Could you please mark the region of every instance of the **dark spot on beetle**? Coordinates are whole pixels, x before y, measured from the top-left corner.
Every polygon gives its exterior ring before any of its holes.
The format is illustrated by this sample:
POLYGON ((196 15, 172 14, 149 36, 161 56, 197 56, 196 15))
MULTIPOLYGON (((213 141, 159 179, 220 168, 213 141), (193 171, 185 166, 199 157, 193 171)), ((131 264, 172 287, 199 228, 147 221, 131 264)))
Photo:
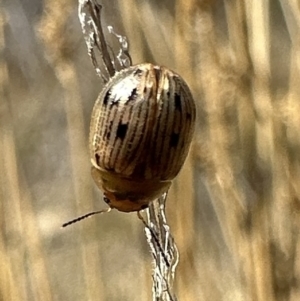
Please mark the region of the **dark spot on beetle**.
POLYGON ((131 94, 128 99, 130 100, 134 100, 136 97, 137 93, 137 89, 135 88, 134 88, 131 93, 131 94))
POLYGON ((181 103, 181 98, 179 94, 175 93, 175 108, 181 112, 182 108, 181 103))
POLYGON ((170 91, 167 91, 166 93, 168 98, 170 98, 170 91))
POLYGON ((104 97, 103 104, 106 106, 108 103, 111 93, 111 92, 112 91, 108 90, 104 97))
POLYGON ((188 113, 186 114, 186 118, 190 120, 191 119, 191 115, 192 114, 188 113))
POLYGON ((161 73, 160 69, 156 68, 154 68, 155 77, 157 84, 159 82, 161 73))
POLYGON ((128 129, 128 124, 121 124, 121 122, 118 126, 116 136, 117 134, 117 138, 120 138, 122 141, 125 137, 128 129))
POLYGON ((144 204, 142 205, 140 210, 144 210, 144 209, 148 208, 148 204, 144 204))
POLYGON ((98 166, 100 166, 99 161, 100 163, 100 156, 97 152, 95 155, 95 159, 98 166))
POLYGON ((178 145, 179 139, 179 134, 177 133, 172 133, 170 141, 170 147, 176 147, 178 145))
POLYGON ((147 91, 147 87, 145 85, 143 92, 145 95, 147 91))
POLYGON ((138 70, 134 71, 133 75, 136 76, 140 76, 141 75, 143 71, 140 69, 136 69, 138 70))

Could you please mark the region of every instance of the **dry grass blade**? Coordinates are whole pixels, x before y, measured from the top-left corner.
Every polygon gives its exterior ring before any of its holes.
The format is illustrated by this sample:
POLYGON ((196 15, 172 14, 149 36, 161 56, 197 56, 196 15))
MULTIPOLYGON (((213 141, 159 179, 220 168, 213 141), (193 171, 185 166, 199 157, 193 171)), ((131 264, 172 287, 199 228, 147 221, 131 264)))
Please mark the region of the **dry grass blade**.
MULTIPOLYGON (((187 82, 197 103, 198 117, 194 143, 190 156, 168 193, 167 216, 180 253, 174 286, 178 300, 199 301, 300 301, 300 137, 300 63, 300 12, 298 0, 226 0, 183 0, 169 1, 101 0, 102 13, 95 0, 83 9, 85 31, 84 36, 93 48, 93 63, 97 76, 89 60, 78 16, 78 1, 66 0, 27 1, 11 0, 1 2, 0 21, 0 251, 1 260, 0 281, 0 301, 47 300, 120 300, 143 301, 152 299, 149 245, 145 241, 140 221, 131 214, 122 214, 115 211, 61 230, 61 223, 72 216, 93 210, 99 200, 99 192, 92 187, 87 138, 92 106, 102 87, 101 72, 109 79, 113 72, 131 65, 126 36, 130 42, 130 53, 135 63, 149 62, 163 65, 179 73, 187 82), (110 73, 102 57, 101 41, 107 43, 106 52, 110 73), (97 29, 98 17, 102 23, 103 32, 97 29), (108 26, 111 21, 115 30, 108 26)), ((168 230, 158 215, 158 202, 149 212, 150 220, 143 214, 152 252, 161 268, 153 269, 157 291, 163 291, 167 276, 161 276, 171 264, 164 242, 168 230)), ((175 299, 173 289, 169 288, 170 295, 175 299)), ((79 0, 83 7, 87 1, 79 0)))
POLYGON ((79 3, 78 14, 86 44, 88 49, 88 53, 90 57, 97 74, 102 78, 105 83, 114 75, 116 71, 131 65, 131 58, 128 52, 128 43, 126 37, 119 35, 115 33, 112 26, 108 26, 109 32, 115 36, 119 40, 120 46, 119 54, 115 56, 114 52, 108 44, 107 44, 102 25, 101 16, 101 12, 102 6, 95 1, 89 0, 80 0, 79 3), (98 62, 97 54, 99 54, 102 62, 98 62))
POLYGON ((151 203, 146 212, 147 214, 147 221, 144 220, 142 216, 138 213, 139 218, 142 220, 145 226, 146 237, 153 257, 153 289, 152 287, 153 295, 153 300, 158 301, 173 301, 177 300, 174 290, 175 270, 179 261, 179 255, 177 247, 171 234, 169 225, 167 223, 165 213, 165 204, 167 197, 167 192, 161 198, 151 203))
POLYGON ((85 38, 87 47, 88 49, 88 53, 92 61, 94 67, 98 75, 102 77, 103 81, 106 82, 114 75, 116 71, 113 62, 112 58, 110 56, 107 44, 104 35, 101 23, 101 12, 102 6, 95 1, 85 0, 80 0, 79 3, 78 13, 80 22, 82 27, 83 34, 85 38), (102 61, 101 63, 98 63, 96 56, 96 51, 100 54, 102 61), (103 66, 105 71, 101 71, 100 66, 103 66))

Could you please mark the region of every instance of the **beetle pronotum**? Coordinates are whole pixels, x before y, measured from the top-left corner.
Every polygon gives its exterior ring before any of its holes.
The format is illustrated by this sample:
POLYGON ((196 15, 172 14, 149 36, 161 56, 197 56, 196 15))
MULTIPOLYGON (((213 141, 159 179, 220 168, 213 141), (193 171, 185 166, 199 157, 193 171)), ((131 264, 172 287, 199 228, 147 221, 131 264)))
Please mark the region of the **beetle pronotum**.
MULTIPOLYGON (((90 154, 92 165, 92 176, 96 184, 104 193, 104 199, 109 206, 123 212, 139 211, 148 207, 148 203, 159 197, 169 189, 171 182, 179 172, 187 156, 194 130, 196 112, 193 97, 187 85, 179 75, 164 67, 153 65, 149 63, 145 63, 124 69, 113 76, 102 90, 94 106, 90 126, 90 154)), ((86 217, 86 215, 75 220, 74 222, 86 217)))

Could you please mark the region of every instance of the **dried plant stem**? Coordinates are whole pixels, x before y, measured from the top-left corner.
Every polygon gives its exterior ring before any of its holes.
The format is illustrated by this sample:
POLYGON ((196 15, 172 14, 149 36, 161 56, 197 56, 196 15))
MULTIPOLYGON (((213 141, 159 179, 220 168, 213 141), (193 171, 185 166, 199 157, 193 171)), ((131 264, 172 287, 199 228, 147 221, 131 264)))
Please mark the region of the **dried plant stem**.
POLYGON ((100 75, 105 83, 111 77, 115 74, 115 69, 112 61, 109 54, 107 44, 104 37, 103 30, 101 24, 101 12, 102 6, 96 2, 87 0, 79 0, 78 14, 82 28, 88 50, 88 53, 92 61, 92 63, 98 75, 100 75), (97 50, 101 56, 103 65, 107 74, 105 76, 103 71, 101 71, 100 65, 97 61, 96 54, 95 50, 97 50))
POLYGON ((119 40, 120 46, 120 50, 118 56, 116 57, 113 51, 107 43, 105 38, 101 20, 101 12, 102 6, 95 1, 85 0, 79 0, 78 14, 82 29, 83 35, 84 35, 90 58, 98 76, 100 76, 105 84, 115 73, 115 72, 131 65, 131 58, 128 52, 128 45, 126 37, 119 35, 115 33, 112 26, 108 27, 109 32, 115 36, 119 40), (100 55, 101 61, 96 57, 100 55))
POLYGON ((145 225, 145 231, 147 239, 153 258, 154 267, 153 272, 153 301, 173 301, 177 300, 174 291, 174 284, 175 270, 179 261, 179 255, 177 247, 171 234, 170 229, 167 223, 165 213, 165 204, 167 196, 167 192, 157 200, 151 203, 146 211, 147 215, 147 223, 139 213, 139 217, 145 225))
MULTIPOLYGON (((152 255, 154 259, 153 280, 153 301, 173 301, 177 300, 173 291, 174 278, 175 274, 175 269, 178 263, 179 257, 178 251, 166 220, 165 213, 165 203, 167 194, 165 194, 156 201, 151 203, 147 211, 147 221, 138 213, 139 218, 143 221, 148 243, 150 247, 152 255)), ((110 25, 108 29, 119 40, 120 48, 119 55, 116 57, 114 53, 109 52, 110 47, 106 42, 103 32, 100 13, 102 7, 96 1, 88 0, 79 0, 79 18, 81 22, 83 33, 85 37, 89 55, 93 65, 98 75, 106 82, 114 75, 116 71, 131 65, 131 58, 128 51, 128 44, 126 38, 115 33, 110 25), (100 54, 102 60, 100 63, 96 58, 96 51, 100 54), (119 63, 119 69, 117 66, 119 63)))

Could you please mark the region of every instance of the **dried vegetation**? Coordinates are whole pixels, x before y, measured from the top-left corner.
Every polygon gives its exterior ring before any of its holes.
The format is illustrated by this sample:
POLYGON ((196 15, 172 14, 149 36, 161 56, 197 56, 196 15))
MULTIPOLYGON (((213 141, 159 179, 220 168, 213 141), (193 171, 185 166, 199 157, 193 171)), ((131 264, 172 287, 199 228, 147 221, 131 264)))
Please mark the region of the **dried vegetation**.
MULTIPOLYGON (((177 272, 176 287, 179 300, 212 301, 295 301, 300 299, 300 245, 299 241, 300 181, 300 110, 299 59, 300 7, 295 0, 253 1, 240 0, 114 1, 103 0, 103 12, 107 24, 114 24, 115 30, 127 36, 131 46, 130 52, 134 63, 149 61, 168 66, 183 76, 191 87, 198 106, 198 123, 194 142, 188 161, 172 187, 167 204, 168 216, 180 254, 180 263, 177 272)), ((91 179, 87 140, 90 112, 101 86, 88 59, 77 16, 77 2, 69 0, 32 1, 5 0, 0 11, 0 187, 0 300, 151 300, 151 271, 150 256, 140 222, 135 215, 115 212, 90 219, 65 230, 60 230, 60 225, 69 218, 102 206, 100 193, 95 189, 91 179)))

